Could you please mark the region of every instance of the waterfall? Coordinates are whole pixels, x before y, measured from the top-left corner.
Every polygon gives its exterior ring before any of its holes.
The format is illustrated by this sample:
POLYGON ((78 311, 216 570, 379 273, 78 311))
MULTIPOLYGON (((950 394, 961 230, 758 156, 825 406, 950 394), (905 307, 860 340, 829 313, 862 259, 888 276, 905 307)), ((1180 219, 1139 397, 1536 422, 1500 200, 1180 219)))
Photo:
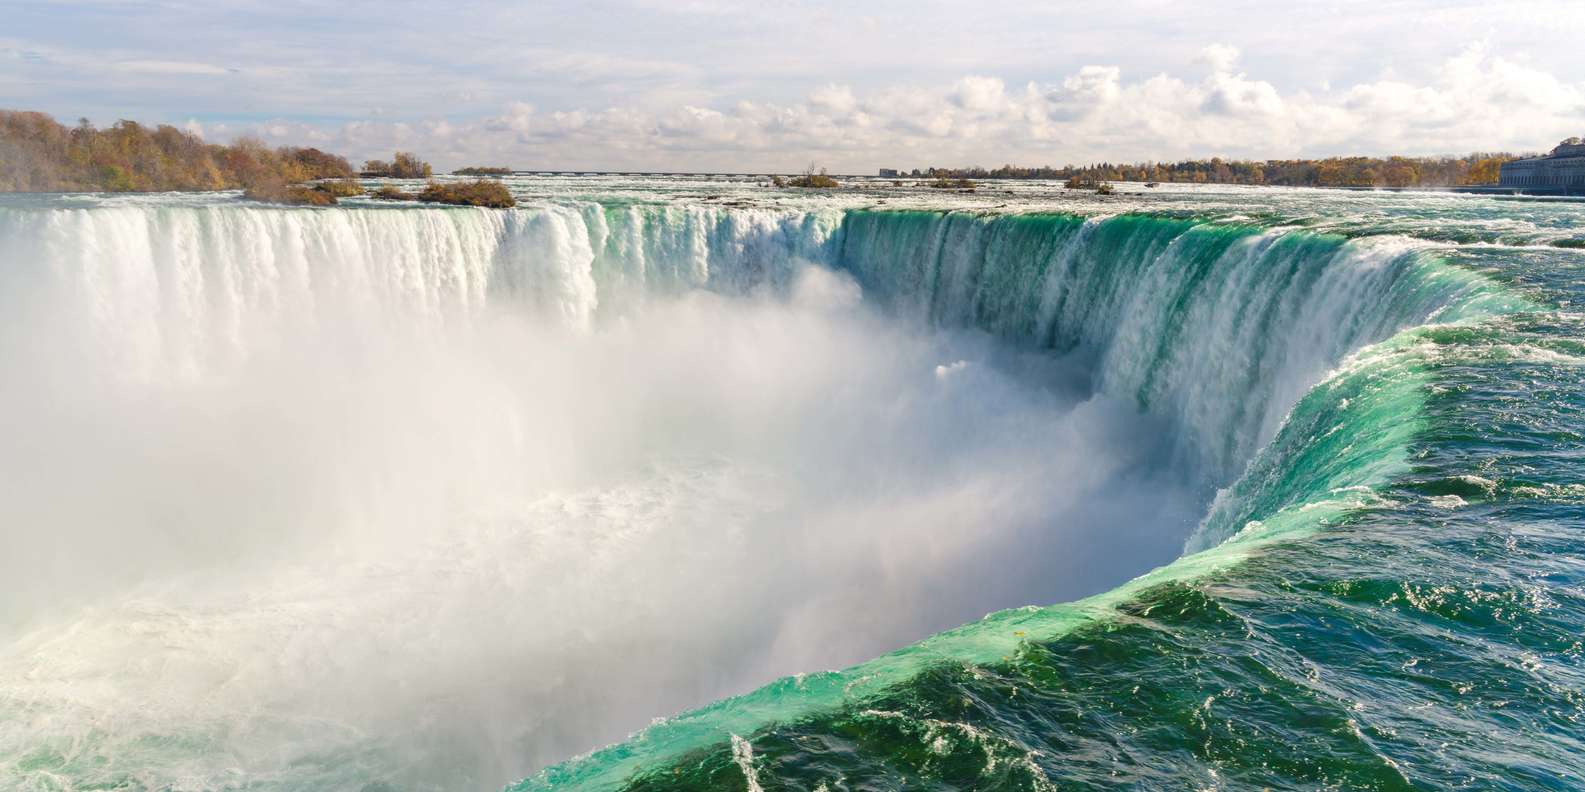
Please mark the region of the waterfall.
POLYGON ((1299 230, 1147 216, 975 215, 965 213, 857 212, 845 222, 841 266, 854 273, 869 297, 937 325, 977 327, 1020 343, 1061 352, 1082 350, 1095 359, 1093 378, 1097 390, 1134 399, 1141 409, 1170 419, 1181 433, 1177 451, 1216 485, 1226 485, 1274 434, 1295 402, 1348 354, 1408 327, 1482 311, 1494 292, 1489 282, 1441 264, 1432 245, 1401 237, 1348 238, 1299 230))
MULTIPOLYGON (((1359 238, 1174 216, 799 210, 640 202, 558 202, 509 210, 361 206, 320 210, 153 202, 115 207, 0 207, 0 356, 8 375, 0 406, 10 444, 0 456, 0 519, 19 528, 0 571, 17 583, 0 607, 0 710, 30 714, 0 723, 0 780, 215 785, 240 765, 265 788, 345 787, 388 776, 426 785, 503 782, 675 712, 796 672, 853 663, 995 610, 1090 595, 1232 535, 1335 489, 1372 486, 1402 455, 1419 392, 1407 328, 1504 309, 1506 299, 1483 278, 1443 263, 1432 245, 1392 236, 1359 238)), ((785 682, 653 737, 654 750, 688 749, 730 727, 752 732, 759 702, 792 716, 846 696, 848 681, 785 682)), ((1003 652, 1004 644, 965 627, 901 658, 1003 652)), ((887 655, 877 681, 920 667, 887 655)))

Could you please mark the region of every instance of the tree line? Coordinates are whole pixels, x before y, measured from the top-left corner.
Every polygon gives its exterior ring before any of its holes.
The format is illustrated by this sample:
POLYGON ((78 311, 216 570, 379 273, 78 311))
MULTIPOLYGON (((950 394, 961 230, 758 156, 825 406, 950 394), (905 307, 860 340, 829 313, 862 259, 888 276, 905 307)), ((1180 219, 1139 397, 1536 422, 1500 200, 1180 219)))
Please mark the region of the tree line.
POLYGON ((73 128, 62 125, 44 113, 0 110, 0 191, 188 191, 234 189, 356 176, 347 159, 309 147, 270 147, 256 138, 244 137, 229 145, 209 144, 196 135, 166 124, 151 128, 126 119, 100 130, 83 118, 73 128))
MULTIPOLYGON (((430 180, 434 172, 431 165, 409 152, 396 151, 391 161, 369 160, 357 172, 345 158, 308 147, 269 147, 257 138, 243 137, 229 145, 208 144, 196 135, 166 124, 151 128, 126 119, 100 130, 85 119, 69 129, 44 113, 0 110, 0 192, 106 191, 111 192, 188 191, 241 189, 245 199, 280 204, 320 206, 336 205, 338 198, 367 194, 357 176, 430 180)), ((374 193, 374 198, 505 208, 516 205, 507 187, 495 179, 480 179, 469 183, 443 184, 431 181, 419 192, 408 193, 389 186, 374 193)), ((476 168, 494 175, 511 172, 504 168, 476 168)))
POLYGON ((1111 163, 1059 167, 1023 167, 1008 164, 991 170, 980 167, 915 169, 910 175, 917 178, 958 179, 1043 179, 1099 183, 1112 181, 1202 183, 1318 187, 1446 187, 1497 183, 1501 165, 1519 157, 1508 153, 1478 153, 1459 157, 1344 157, 1261 161, 1212 159, 1171 162, 1111 163))
MULTIPOLYGON (((0 191, 181 191, 262 188, 362 175, 371 177, 430 178, 432 166, 408 152, 397 152, 391 161, 370 160, 358 172, 342 157, 309 147, 270 147, 256 138, 243 137, 228 145, 206 143, 196 135, 166 124, 151 128, 125 119, 101 130, 84 119, 68 128, 44 113, 0 110, 0 191)), ((1115 181, 1205 183, 1325 187, 1441 187, 1497 183, 1501 164, 1518 157, 1507 153, 1480 153, 1459 157, 1347 157, 1258 161, 1213 159, 1146 163, 1102 163, 1080 166, 933 168, 912 171, 912 177, 942 180, 1045 179, 1097 183, 1115 181)), ((505 168, 468 168, 479 175, 496 175, 505 168)))

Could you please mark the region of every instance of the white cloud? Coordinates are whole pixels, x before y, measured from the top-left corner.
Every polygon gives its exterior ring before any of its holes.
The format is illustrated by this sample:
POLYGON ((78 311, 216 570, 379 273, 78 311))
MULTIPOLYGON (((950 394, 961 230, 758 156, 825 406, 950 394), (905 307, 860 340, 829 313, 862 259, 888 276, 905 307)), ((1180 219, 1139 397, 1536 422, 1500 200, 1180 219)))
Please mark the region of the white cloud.
POLYGON ((140 7, 137 23, 95 39, 120 12, 113 0, 79 0, 79 14, 98 14, 99 28, 62 16, 56 31, 42 26, 0 34, 0 87, 8 106, 42 109, 64 119, 190 122, 212 141, 247 133, 334 150, 356 159, 389 156, 392 148, 413 149, 445 168, 482 162, 553 168, 793 170, 815 160, 837 171, 937 164, 1060 163, 1210 156, 1265 157, 1540 149, 1585 130, 1585 96, 1575 39, 1585 17, 1579 0, 1518 0, 1499 9, 1475 0, 1327 0, 1329 25, 1301 25, 1317 13, 1312 2, 1175 5, 1153 0, 1114 0, 1103 7, 1059 9, 1009 0, 985 0, 975 15, 934 0, 865 7, 869 22, 843 24, 825 4, 794 3, 750 8, 720 0, 694 0, 687 6, 656 0, 548 0, 533 7, 480 0, 457 0, 470 22, 467 41, 447 37, 417 3, 373 18, 352 7, 325 6, 311 28, 278 3, 244 0, 256 30, 236 25, 238 0, 140 7), (818 49, 786 45, 819 40, 818 49))
POLYGON ((857 106, 857 101, 851 87, 832 84, 818 88, 811 92, 809 98, 809 103, 813 108, 830 111, 839 114, 851 113, 857 106))
POLYGON ((966 110, 983 112, 992 111, 1002 106, 1005 101, 1005 88, 1002 80, 992 77, 970 76, 957 81, 952 97, 953 103, 966 110))
POLYGON ((1213 72, 1231 72, 1238 60, 1241 53, 1237 47, 1227 44, 1211 44, 1202 49, 1198 61, 1209 65, 1213 72))
POLYGON ((1100 107, 1115 102, 1121 93, 1121 70, 1113 66, 1098 66, 1092 65, 1083 67, 1076 73, 1063 79, 1060 85, 1047 88, 1044 93, 1049 105, 1048 110, 1051 117, 1063 120, 1075 120, 1100 107))
POLYGON ((1280 117, 1285 109, 1284 101, 1274 86, 1267 82, 1246 79, 1243 74, 1235 75, 1218 72, 1207 82, 1207 94, 1200 107, 1207 113, 1225 116, 1259 116, 1280 117))
MULTIPOLYGON (((1129 80, 1119 66, 1087 65, 1050 82, 1034 82, 1010 92, 1001 78, 973 74, 938 86, 901 85, 865 93, 837 84, 813 88, 802 103, 740 101, 723 108, 686 104, 656 111, 609 107, 539 112, 528 103, 509 102, 500 114, 469 122, 436 118, 422 123, 358 121, 337 128, 275 122, 259 125, 274 139, 311 138, 355 158, 385 156, 396 146, 423 152, 443 167, 489 161, 524 167, 768 170, 796 170, 812 159, 840 171, 869 171, 878 164, 912 166, 1015 162, 1034 164, 1220 156, 1259 158, 1364 153, 1438 154, 1500 149, 1534 150, 1585 130, 1585 86, 1492 54, 1476 44, 1445 60, 1424 83, 1382 78, 1322 92, 1282 92, 1271 82, 1233 71, 1237 56, 1232 47, 1208 47, 1201 59, 1213 66, 1209 74, 1192 79, 1164 73, 1129 80)), ((209 132, 236 134, 241 128, 211 128, 209 132)))

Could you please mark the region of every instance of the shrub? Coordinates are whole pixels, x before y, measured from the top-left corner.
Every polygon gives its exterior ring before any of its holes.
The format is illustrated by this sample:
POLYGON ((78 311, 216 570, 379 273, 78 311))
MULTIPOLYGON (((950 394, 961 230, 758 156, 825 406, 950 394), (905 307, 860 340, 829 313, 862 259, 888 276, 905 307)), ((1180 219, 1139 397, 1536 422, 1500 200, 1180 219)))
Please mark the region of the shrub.
POLYGON ((928 186, 934 189, 948 189, 973 190, 977 188, 977 183, 971 180, 965 178, 951 179, 945 177, 941 177, 929 183, 928 186))
POLYGON ((812 163, 802 175, 789 180, 788 185, 794 187, 813 189, 830 189, 839 187, 840 183, 828 175, 826 169, 822 168, 817 173, 812 163))
POLYGON ((363 195, 366 191, 357 180, 352 178, 345 178, 322 182, 315 186, 315 189, 328 193, 338 198, 363 195))
POLYGON ((515 206, 515 200, 505 186, 500 181, 489 179, 481 179, 470 182, 447 184, 430 181, 417 196, 417 200, 425 202, 500 208, 509 208, 515 206))
POLYGON ((409 152, 396 151, 391 162, 380 160, 369 160, 364 163, 362 175, 369 177, 379 177, 409 179, 430 178, 433 174, 432 167, 409 152))
POLYGON ((266 180, 250 186, 242 193, 245 200, 292 205, 329 206, 337 204, 336 197, 327 191, 298 185, 287 185, 280 181, 266 180))
POLYGON ((380 187, 370 194, 371 198, 382 200, 397 200, 408 201, 417 200, 417 195, 403 191, 393 186, 388 185, 380 187))

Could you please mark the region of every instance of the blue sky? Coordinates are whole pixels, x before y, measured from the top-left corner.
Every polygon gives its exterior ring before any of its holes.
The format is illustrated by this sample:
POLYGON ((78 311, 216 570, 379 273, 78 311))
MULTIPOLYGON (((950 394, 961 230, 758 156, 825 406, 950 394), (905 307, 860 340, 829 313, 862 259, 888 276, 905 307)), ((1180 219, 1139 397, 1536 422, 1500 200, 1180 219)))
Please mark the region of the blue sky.
POLYGON ((489 161, 520 167, 788 170, 815 160, 841 172, 943 164, 1052 163, 1198 156, 1273 157, 1360 153, 1438 154, 1491 149, 1535 150, 1585 130, 1585 2, 1562 0, 1505 3, 1411 0, 1292 2, 1113 0, 1106 2, 724 2, 720 0, 588 0, 584 2, 353 2, 133 0, 0 0, 0 105, 107 123, 121 117, 186 125, 217 141, 254 133, 273 143, 315 144, 359 159, 409 147, 445 167, 489 161))

